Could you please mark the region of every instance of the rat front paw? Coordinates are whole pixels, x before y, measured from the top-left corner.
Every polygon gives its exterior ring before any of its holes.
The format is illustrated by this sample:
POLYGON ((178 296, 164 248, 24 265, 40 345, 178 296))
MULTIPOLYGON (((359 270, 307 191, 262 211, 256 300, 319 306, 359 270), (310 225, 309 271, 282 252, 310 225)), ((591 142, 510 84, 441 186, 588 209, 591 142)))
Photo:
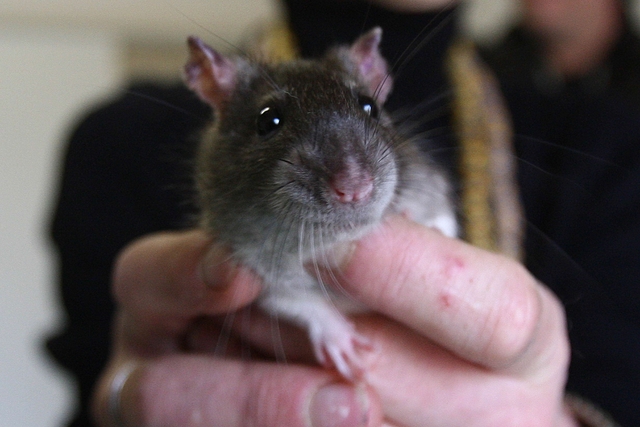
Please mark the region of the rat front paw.
POLYGON ((362 377, 365 370, 361 357, 361 350, 371 351, 373 348, 372 342, 366 337, 358 333, 353 326, 353 325, 343 318, 338 318, 330 322, 317 323, 309 326, 309 334, 316 358, 323 366, 335 368, 343 377, 349 380, 354 380, 362 377))

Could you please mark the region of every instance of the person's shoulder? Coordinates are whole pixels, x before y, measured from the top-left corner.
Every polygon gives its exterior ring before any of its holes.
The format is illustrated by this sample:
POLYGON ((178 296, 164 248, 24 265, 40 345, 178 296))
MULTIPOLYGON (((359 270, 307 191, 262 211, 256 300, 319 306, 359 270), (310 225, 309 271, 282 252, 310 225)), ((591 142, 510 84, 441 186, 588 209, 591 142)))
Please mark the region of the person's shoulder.
POLYGON ((148 82, 132 84, 120 90, 110 98, 96 104, 79 117, 72 129, 69 139, 69 149, 73 150, 94 153, 107 152, 113 155, 116 148, 120 147, 126 151, 140 149, 147 146, 165 145, 184 138, 206 125, 211 118, 211 109, 181 84, 163 84, 148 82))
POLYGON ((88 121, 111 123, 122 125, 149 120, 160 123, 166 123, 166 117, 183 117, 187 120, 204 121, 209 119, 211 112, 208 106, 201 102, 194 94, 181 84, 164 84, 152 82, 136 82, 120 90, 112 97, 96 105, 81 119, 80 123, 88 121))

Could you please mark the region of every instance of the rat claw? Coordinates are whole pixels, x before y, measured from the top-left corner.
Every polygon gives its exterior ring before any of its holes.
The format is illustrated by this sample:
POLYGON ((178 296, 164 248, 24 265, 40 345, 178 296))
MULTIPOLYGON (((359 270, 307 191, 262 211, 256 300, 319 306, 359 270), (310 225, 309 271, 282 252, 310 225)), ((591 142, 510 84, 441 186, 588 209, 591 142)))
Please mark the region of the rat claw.
POLYGON ((310 330, 310 336, 316 358, 320 364, 328 368, 333 367, 345 378, 352 381, 361 377, 365 370, 359 350, 369 350, 373 349, 373 344, 371 340, 355 331, 353 325, 341 317, 339 322, 335 322, 329 327, 326 325, 314 325, 310 330))
POLYGON ((374 345, 373 341, 369 338, 361 334, 356 332, 353 338, 355 343, 358 348, 361 348, 369 351, 373 350, 375 346, 374 345))

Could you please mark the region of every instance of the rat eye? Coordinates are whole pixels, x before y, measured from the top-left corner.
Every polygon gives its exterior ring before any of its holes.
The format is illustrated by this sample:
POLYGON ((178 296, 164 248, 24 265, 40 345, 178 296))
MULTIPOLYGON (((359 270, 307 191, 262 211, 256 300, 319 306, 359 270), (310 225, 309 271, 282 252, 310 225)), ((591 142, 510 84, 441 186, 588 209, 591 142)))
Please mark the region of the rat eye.
POLYGON ((361 107, 365 113, 374 119, 379 119, 379 110, 377 105, 375 101, 371 97, 363 95, 358 96, 358 102, 361 107))
POLYGON ((258 135, 262 137, 269 137, 276 133, 283 124, 282 117, 278 109, 272 106, 266 106, 260 110, 257 120, 256 126, 258 135))

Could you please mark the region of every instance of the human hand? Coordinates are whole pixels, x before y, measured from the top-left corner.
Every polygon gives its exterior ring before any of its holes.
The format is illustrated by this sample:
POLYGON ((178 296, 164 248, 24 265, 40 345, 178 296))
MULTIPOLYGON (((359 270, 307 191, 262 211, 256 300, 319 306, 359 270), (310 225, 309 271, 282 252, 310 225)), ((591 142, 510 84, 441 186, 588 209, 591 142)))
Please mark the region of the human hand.
POLYGON ((371 309, 386 316, 369 315, 355 318, 358 331, 371 339, 377 350, 369 354, 366 362, 368 383, 378 392, 388 426, 463 426, 467 427, 502 426, 574 426, 578 425, 563 407, 563 392, 570 353, 563 310, 557 298, 516 262, 443 236, 398 216, 389 220, 383 227, 360 241, 349 250, 337 273, 334 267, 326 280, 338 280, 341 287, 371 309))
POLYGON ((371 388, 346 384, 334 374, 318 367, 242 360, 239 343, 229 337, 227 357, 216 357, 211 347, 216 341, 227 314, 250 303, 260 292, 260 282, 247 270, 233 264, 224 250, 212 244, 212 240, 202 232, 191 231, 180 233, 166 233, 149 236, 133 243, 120 255, 114 271, 113 286, 119 309, 114 327, 114 346, 109 364, 99 382, 94 398, 94 415, 100 426, 175 426, 184 427, 205 425, 236 426, 256 425, 265 426, 379 426, 381 422, 379 401, 371 388))
MULTIPOLYGON (((342 396, 359 421, 368 420, 368 424, 345 419, 342 425, 379 425, 380 409, 376 391, 382 403, 386 425, 545 426, 576 425, 562 409, 562 395, 568 355, 563 313, 557 300, 516 263, 447 238, 396 217, 381 229, 357 244, 338 276, 344 288, 374 309, 387 316, 365 315, 355 319, 359 331, 372 339, 378 350, 368 355, 368 388, 346 386, 328 372, 309 367, 252 362, 183 353, 185 341, 201 347, 199 336, 214 336, 208 331, 198 331, 198 318, 228 312, 253 300, 260 287, 246 270, 229 265, 223 252, 214 255, 206 274, 198 265, 211 242, 199 233, 156 236, 137 243, 122 255, 115 276, 115 289, 122 308, 116 331, 116 350, 96 396, 96 413, 103 425, 110 425, 108 406, 110 381, 127 361, 136 360, 138 367, 122 389, 121 412, 125 425, 191 425, 203 420, 214 425, 243 425, 258 418, 265 425, 308 426, 315 409, 313 397, 342 396)), ((248 340, 260 341, 265 334, 248 334, 248 340)), ((292 333, 281 335, 286 349, 292 333)))

